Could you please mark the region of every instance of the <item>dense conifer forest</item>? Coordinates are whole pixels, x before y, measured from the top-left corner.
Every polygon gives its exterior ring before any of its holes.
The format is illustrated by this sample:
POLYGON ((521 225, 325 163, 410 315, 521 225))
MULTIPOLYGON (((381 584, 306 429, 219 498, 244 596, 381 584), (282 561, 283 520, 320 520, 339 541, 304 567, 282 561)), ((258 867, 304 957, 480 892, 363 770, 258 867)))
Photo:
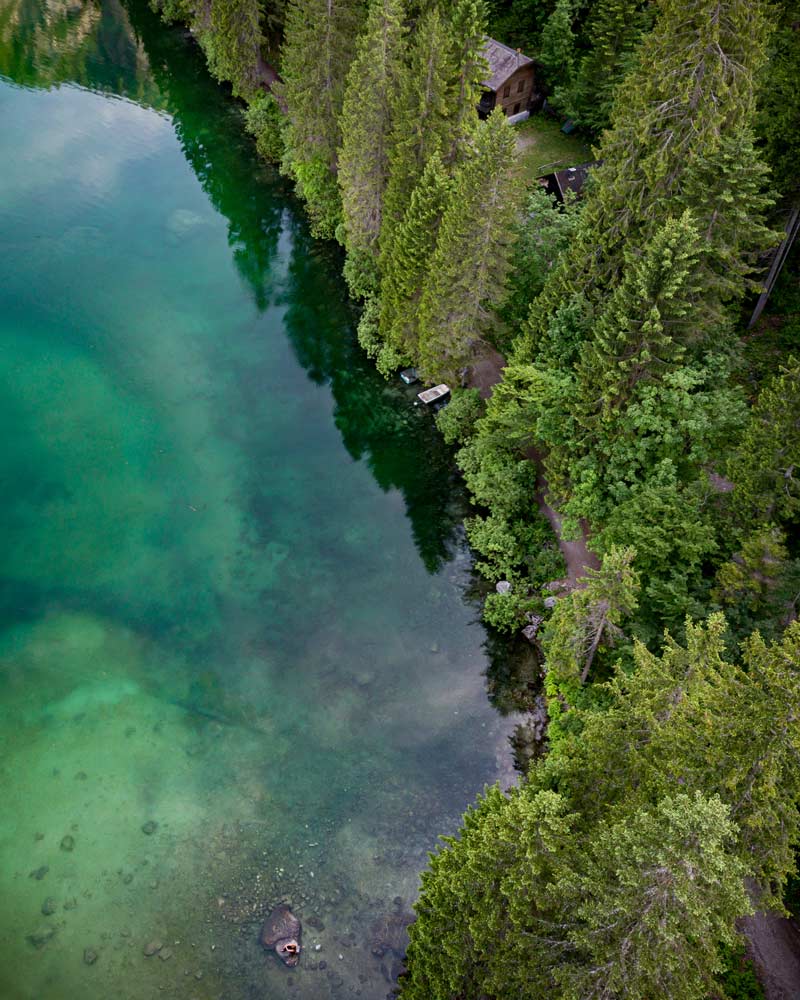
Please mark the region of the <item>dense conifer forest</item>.
POLYGON ((261 153, 294 181, 317 237, 337 240, 346 252, 345 279, 360 308, 359 341, 387 377, 413 364, 428 384, 447 380, 454 397, 438 418, 475 502, 467 530, 489 592, 483 613, 491 627, 514 634, 535 622, 549 718, 547 745, 510 795, 488 788, 425 872, 400 995, 408 1000, 757 997, 758 986, 738 971, 741 942, 737 921, 756 908, 782 910, 794 894, 800 776, 800 247, 790 255, 762 318, 747 324, 787 217, 800 203, 800 5, 794 0, 371 0, 154 0, 166 19, 187 22, 205 51, 210 68, 246 104, 245 121, 261 153), (546 83, 549 110, 586 131, 596 159, 584 197, 558 204, 538 185, 519 181, 515 129, 498 109, 481 122, 477 109, 487 68, 481 53, 487 33, 532 55, 546 83), (491 394, 470 383, 472 368, 489 354, 505 363, 491 394), (583 563, 565 567, 563 554, 571 541, 583 563))

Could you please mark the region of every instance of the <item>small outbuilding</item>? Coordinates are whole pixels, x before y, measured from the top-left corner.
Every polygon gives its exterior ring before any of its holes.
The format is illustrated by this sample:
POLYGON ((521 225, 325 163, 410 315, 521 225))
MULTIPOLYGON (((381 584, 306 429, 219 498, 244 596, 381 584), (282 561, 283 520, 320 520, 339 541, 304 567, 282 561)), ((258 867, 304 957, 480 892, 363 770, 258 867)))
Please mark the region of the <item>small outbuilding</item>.
POLYGON ((576 197, 580 195, 592 168, 599 165, 598 161, 581 164, 543 175, 540 179, 548 193, 563 202, 568 191, 572 192, 576 197))
POLYGON ((500 107, 506 116, 520 120, 529 113, 531 104, 536 95, 536 66, 532 59, 522 54, 520 50, 511 48, 487 36, 482 53, 489 67, 489 76, 482 83, 484 89, 478 110, 481 117, 487 117, 495 107, 500 107))

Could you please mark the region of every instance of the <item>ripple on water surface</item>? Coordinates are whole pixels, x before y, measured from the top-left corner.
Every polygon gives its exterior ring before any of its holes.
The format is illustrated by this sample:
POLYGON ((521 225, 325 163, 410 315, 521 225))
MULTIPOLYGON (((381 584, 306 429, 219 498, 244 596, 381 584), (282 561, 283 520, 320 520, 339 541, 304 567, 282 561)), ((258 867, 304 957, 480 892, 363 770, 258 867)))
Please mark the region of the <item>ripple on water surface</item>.
POLYGON ((445 450, 404 389, 384 384, 359 354, 333 251, 313 245, 282 181, 252 158, 236 108, 225 101, 184 36, 161 29, 143 4, 107 4, 27 5, 11 40, 0 40, 0 287, 0 390, 3 556, 0 634, 0 994, 5 998, 151 998, 385 996, 397 967, 394 953, 427 853, 485 782, 506 774, 506 721, 495 718, 485 698, 483 634, 464 595, 470 566, 458 533, 462 502, 445 450), (298 969, 286 970, 257 945, 263 914, 286 899, 304 922, 304 954, 298 969))

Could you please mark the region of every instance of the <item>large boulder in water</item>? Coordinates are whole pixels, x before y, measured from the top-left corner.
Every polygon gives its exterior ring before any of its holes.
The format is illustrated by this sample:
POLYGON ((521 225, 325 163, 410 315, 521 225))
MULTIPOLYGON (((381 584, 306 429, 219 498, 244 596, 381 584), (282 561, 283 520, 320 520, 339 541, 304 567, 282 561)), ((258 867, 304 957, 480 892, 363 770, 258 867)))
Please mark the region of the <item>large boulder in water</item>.
POLYGON ((265 949, 274 950, 280 959, 289 967, 293 967, 298 964, 301 950, 301 924, 299 920, 284 903, 274 908, 267 917, 261 930, 260 941, 265 949))

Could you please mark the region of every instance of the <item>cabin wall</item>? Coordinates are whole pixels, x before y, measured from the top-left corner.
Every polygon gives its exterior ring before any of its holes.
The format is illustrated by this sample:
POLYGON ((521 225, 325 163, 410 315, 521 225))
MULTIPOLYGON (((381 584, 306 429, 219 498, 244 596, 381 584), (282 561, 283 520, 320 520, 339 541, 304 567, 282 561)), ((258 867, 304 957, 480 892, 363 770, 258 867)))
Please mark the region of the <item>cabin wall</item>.
POLYGON ((499 88, 497 92, 497 107, 501 107, 506 117, 525 111, 528 107, 534 90, 535 74, 535 67, 530 64, 519 69, 506 80, 499 88))

